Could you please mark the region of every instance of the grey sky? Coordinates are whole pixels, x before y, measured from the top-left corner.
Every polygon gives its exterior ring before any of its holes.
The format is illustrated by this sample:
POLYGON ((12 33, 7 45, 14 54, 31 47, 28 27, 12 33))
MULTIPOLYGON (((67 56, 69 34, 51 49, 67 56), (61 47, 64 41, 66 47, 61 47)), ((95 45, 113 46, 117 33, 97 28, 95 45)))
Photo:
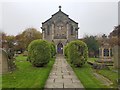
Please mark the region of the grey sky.
POLYGON ((35 2, 5 2, 0 4, 0 25, 0 29, 8 34, 12 35, 16 35, 26 29, 26 28, 33 27, 40 31, 41 31, 40 26, 41 28, 41 23, 50 18, 52 14, 56 13, 58 10, 58 6, 61 5, 62 7, 62 11, 69 15, 69 17, 79 23, 79 38, 83 37, 86 34, 93 35, 106 33, 107 35, 114 29, 112 28, 118 24, 118 3, 116 2, 76 2, 76 0, 74 1, 66 2, 66 1, 64 2, 60 0, 57 1, 59 2, 53 1, 55 2, 49 0, 46 2, 47 1, 35 2))
POLYGON ((118 23, 120 26, 120 2, 119 0, 118 7, 118 23))

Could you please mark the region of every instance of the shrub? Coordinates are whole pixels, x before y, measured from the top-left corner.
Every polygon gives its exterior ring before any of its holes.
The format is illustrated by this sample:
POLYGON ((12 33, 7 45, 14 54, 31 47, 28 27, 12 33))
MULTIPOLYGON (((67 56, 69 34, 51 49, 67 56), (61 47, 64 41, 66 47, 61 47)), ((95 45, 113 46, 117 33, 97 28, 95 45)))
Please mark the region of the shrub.
POLYGON ((27 56, 28 54, 27 50, 26 52, 25 50, 23 53, 23 56, 27 56))
POLYGON ((28 47, 28 61, 30 61, 33 65, 37 67, 41 67, 45 65, 49 62, 51 56, 49 43, 47 41, 43 40, 35 40, 31 42, 28 47))
POLYGON ((69 43, 68 48, 68 52, 67 50, 68 57, 71 63, 78 67, 81 67, 84 63, 85 65, 86 60, 87 62, 88 54, 88 50, 87 46, 83 41, 77 40, 75 41, 73 41, 69 43))
POLYGON ((68 59, 68 45, 67 45, 65 46, 64 47, 64 54, 68 59))
POLYGON ((56 52, 55 44, 51 42, 50 44, 51 56, 51 57, 55 56, 56 52))

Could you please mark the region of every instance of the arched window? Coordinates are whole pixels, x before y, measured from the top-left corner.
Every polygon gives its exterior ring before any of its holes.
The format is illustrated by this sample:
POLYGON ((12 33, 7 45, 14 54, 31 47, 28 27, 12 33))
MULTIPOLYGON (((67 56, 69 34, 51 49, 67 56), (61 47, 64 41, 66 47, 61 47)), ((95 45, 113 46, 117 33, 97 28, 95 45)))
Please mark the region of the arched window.
POLYGON ((109 56, 109 49, 104 49, 104 56, 109 56))
POLYGON ((71 26, 71 35, 73 35, 73 26, 71 26))
POLYGON ((47 35, 51 34, 50 33, 50 26, 48 24, 47 29, 47 35))

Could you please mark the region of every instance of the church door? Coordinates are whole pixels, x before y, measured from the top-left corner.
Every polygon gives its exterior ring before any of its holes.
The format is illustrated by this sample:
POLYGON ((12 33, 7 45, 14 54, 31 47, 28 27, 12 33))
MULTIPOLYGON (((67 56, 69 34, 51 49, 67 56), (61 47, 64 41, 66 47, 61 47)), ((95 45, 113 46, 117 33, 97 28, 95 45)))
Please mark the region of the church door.
POLYGON ((60 42, 57 46, 57 53, 59 54, 63 54, 63 44, 61 43, 60 42))

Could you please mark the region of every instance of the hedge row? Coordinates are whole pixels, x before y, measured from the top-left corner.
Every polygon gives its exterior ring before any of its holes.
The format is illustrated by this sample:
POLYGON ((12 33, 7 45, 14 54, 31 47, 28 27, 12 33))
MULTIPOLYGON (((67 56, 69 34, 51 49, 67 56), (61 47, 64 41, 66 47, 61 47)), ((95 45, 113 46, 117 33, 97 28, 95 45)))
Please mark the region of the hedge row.
POLYGON ((30 43, 28 47, 28 61, 30 61, 33 65, 37 67, 41 67, 45 65, 49 62, 50 58, 54 56, 56 54, 55 51, 55 47, 54 43, 50 43, 44 40, 42 40, 38 39, 40 40, 35 40, 30 43))
POLYGON ((50 44, 51 53, 51 57, 55 56, 56 52, 55 44, 52 42, 50 44))
POLYGON ((76 67, 80 67, 85 64, 86 60, 87 62, 88 54, 88 50, 87 46, 84 42, 79 40, 74 40, 76 41, 72 41, 69 43, 64 47, 64 55, 69 59, 71 64, 75 65, 76 67))

